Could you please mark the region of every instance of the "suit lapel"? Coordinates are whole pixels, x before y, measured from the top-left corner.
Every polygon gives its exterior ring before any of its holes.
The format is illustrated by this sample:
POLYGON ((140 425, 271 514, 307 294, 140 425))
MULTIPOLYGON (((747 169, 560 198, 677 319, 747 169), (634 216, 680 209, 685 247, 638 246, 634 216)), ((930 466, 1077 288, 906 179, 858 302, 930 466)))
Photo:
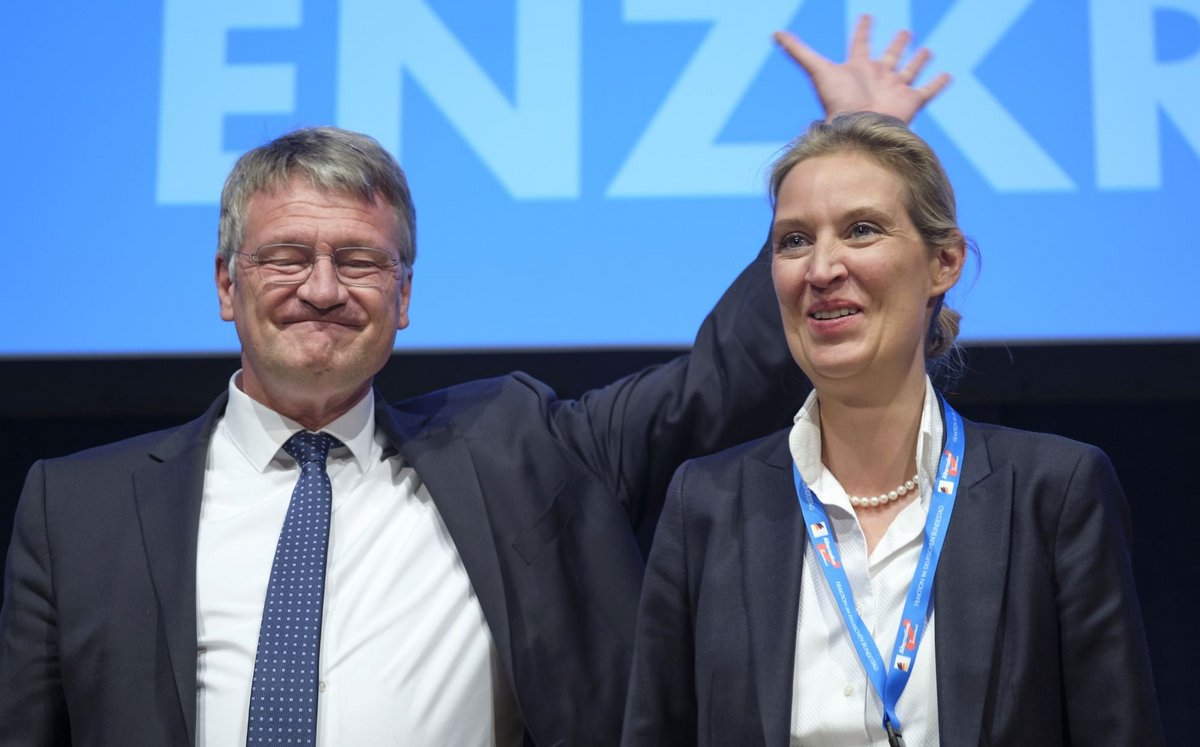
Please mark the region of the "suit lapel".
POLYGON ((766 744, 787 744, 790 725, 792 689, 802 561, 805 544, 804 526, 790 471, 791 459, 785 435, 764 461, 746 460, 740 497, 744 583, 753 668, 761 712, 763 735, 766 744))
POLYGON ((482 490, 467 442, 452 424, 432 422, 426 416, 410 414, 390 408, 377 393, 376 421, 396 448, 413 468, 426 486, 452 538, 482 609, 499 654, 512 683, 513 663, 508 611, 498 555, 482 490))
POLYGON ((194 741, 196 713, 196 566, 197 538, 205 468, 210 437, 215 422, 225 407, 226 395, 221 395, 202 417, 176 430, 151 450, 152 463, 133 472, 133 484, 144 547, 163 623, 170 663, 189 743, 194 741))
POLYGON ((943 744, 978 744, 1007 579, 1012 515, 1012 470, 992 470, 983 431, 968 422, 965 427, 964 489, 960 489, 939 564, 934 592, 934 608, 937 616, 936 651, 939 733, 943 744))

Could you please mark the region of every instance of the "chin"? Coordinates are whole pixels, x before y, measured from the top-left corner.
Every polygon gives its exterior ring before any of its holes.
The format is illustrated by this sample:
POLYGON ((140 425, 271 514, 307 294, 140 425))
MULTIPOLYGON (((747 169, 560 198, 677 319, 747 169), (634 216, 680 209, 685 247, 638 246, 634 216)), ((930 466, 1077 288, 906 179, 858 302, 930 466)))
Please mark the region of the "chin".
POLYGON ((811 369, 807 376, 813 383, 815 388, 820 382, 835 383, 852 381, 865 370, 861 367, 841 366, 825 366, 819 368, 811 369))
POLYGON ((818 379, 835 380, 847 379, 861 373, 869 368, 869 357, 861 351, 851 350, 824 349, 815 351, 809 348, 804 356, 795 356, 800 367, 808 377, 815 384, 818 379))

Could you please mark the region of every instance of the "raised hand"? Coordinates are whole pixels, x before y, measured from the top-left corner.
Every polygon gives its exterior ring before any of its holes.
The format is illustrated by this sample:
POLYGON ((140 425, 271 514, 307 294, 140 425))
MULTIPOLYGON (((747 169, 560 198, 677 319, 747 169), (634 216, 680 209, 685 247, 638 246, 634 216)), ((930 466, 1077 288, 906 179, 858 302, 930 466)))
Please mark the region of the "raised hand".
POLYGON ((870 111, 892 115, 909 123, 921 108, 941 92, 951 80, 947 73, 942 73, 923 86, 917 87, 911 85, 932 55, 927 48, 920 48, 902 68, 897 67, 912 36, 908 30, 897 33, 878 60, 871 60, 869 43, 872 18, 864 14, 858 22, 851 40, 845 63, 836 63, 826 58, 793 35, 785 31, 776 32, 775 40, 808 74, 828 118, 851 111, 870 111))

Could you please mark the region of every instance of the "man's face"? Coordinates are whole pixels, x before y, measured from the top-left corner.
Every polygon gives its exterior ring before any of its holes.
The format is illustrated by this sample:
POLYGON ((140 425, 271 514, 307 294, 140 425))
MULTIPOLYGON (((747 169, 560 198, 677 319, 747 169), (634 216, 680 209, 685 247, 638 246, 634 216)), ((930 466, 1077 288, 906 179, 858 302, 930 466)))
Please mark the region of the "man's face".
MULTIPOLYGON (((339 279, 331 260, 319 257, 304 283, 286 285, 263 282, 254 264, 240 253, 231 260, 238 263, 235 282, 218 257, 216 277, 222 318, 235 323, 242 348, 242 389, 263 403, 296 398, 329 398, 364 393, 391 353, 396 332, 408 325, 407 310, 411 289, 411 272, 401 265, 377 287, 346 286, 339 279)), ((398 258, 397 223, 392 209, 377 197, 372 203, 344 193, 319 191, 303 180, 295 180, 276 191, 255 194, 248 203, 241 251, 249 255, 264 245, 279 243, 304 244, 323 254, 348 245, 379 248, 398 258)))

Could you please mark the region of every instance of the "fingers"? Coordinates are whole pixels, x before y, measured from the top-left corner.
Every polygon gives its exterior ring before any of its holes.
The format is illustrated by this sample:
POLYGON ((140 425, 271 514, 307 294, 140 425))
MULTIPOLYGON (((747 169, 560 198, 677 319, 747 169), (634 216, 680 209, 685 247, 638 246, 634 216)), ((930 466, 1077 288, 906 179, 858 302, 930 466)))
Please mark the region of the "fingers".
MULTIPOLYGON (((912 103, 920 102, 917 111, 926 103, 939 95, 950 82, 950 75, 943 73, 924 86, 916 87, 912 84, 922 72, 932 56, 928 49, 920 48, 901 66, 902 59, 914 35, 906 30, 896 33, 878 60, 871 58, 870 34, 873 23, 872 16, 863 14, 858 20, 852 35, 846 62, 838 64, 831 61, 789 32, 779 31, 774 34, 774 39, 784 50, 810 77, 827 112, 831 115, 843 110, 853 110, 881 106, 880 111, 888 111, 887 102, 899 99, 912 103), (854 99, 849 105, 844 99, 854 99)), ((906 121, 912 118, 914 111, 907 114, 906 121)))
POLYGON ((922 102, 928 102, 941 93, 951 81, 951 76, 947 73, 943 72, 937 76, 929 83, 914 90, 920 95, 922 102))
POLYGON ((932 56, 927 48, 920 48, 903 69, 899 71, 900 78, 906 83, 911 84, 916 78, 932 56))
POLYGON ((777 31, 774 35, 774 39, 787 53, 797 63, 811 76, 815 75, 816 71, 829 62, 826 58, 804 43, 791 33, 784 31, 777 31))
POLYGON ((895 69, 900 59, 912 36, 911 32, 907 30, 900 30, 893 38, 881 57, 880 62, 889 70, 895 69))
POLYGON ((859 18, 849 44, 847 56, 847 60, 870 60, 870 34, 872 23, 872 16, 863 13, 859 18))

